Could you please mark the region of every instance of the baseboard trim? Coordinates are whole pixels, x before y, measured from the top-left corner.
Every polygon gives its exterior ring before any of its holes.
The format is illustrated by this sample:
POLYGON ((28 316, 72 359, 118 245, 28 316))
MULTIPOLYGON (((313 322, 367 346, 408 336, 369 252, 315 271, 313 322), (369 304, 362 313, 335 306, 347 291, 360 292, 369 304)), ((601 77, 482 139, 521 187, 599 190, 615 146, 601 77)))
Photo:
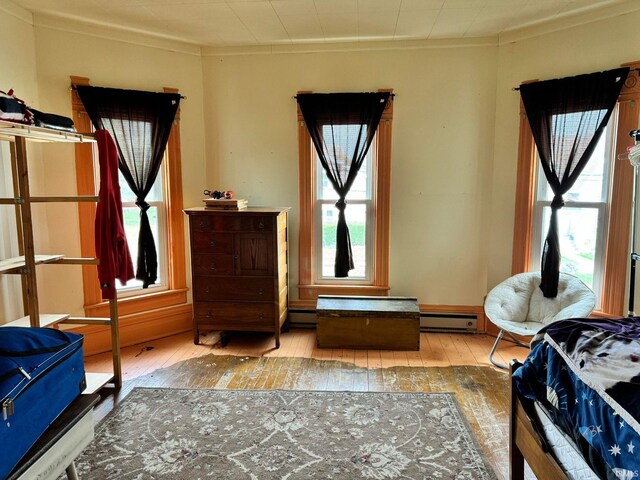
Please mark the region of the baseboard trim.
MULTIPOLYGON (((185 332, 192 330, 192 304, 182 304, 161 309, 144 312, 119 317, 121 348, 185 332)), ((70 329, 70 331, 84 335, 84 355, 87 356, 111 351, 111 335, 109 327, 87 326, 70 329)))

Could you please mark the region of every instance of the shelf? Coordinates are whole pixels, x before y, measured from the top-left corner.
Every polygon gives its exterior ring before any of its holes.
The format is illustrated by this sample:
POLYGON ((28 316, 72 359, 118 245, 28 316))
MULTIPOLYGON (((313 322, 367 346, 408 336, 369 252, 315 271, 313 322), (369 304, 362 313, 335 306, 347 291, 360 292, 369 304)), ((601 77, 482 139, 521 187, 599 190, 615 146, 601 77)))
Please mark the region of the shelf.
POLYGON ((37 127, 34 126, 4 121, 0 120, 0 136, 11 141, 13 136, 24 137, 30 140, 69 143, 95 142, 95 137, 91 134, 72 132, 68 132, 54 129, 37 127))
MULTIPOLYGON (((39 314, 40 322, 40 327, 45 327, 54 325, 62 322, 71 316, 68 314, 39 314)), ((17 320, 1 325, 0 324, 0 328, 9 326, 16 327, 30 327, 30 318, 28 315, 17 320)))
MULTIPOLYGON (((24 256, 16 257, 0 261, 0 274, 21 274, 26 265, 24 256)), ((56 262, 64 257, 64 255, 35 255, 35 261, 36 265, 56 262)))
POLYGON ((91 394, 95 393, 107 384, 113 381, 114 377, 113 373, 100 373, 86 372, 86 387, 81 394, 91 394))

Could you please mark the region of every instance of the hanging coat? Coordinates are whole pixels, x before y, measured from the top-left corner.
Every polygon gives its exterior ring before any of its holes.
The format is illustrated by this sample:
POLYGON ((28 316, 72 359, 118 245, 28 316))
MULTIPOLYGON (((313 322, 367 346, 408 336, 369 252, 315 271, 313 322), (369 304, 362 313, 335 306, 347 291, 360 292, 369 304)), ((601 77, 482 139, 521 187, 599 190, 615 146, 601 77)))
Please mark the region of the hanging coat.
POLYGON ((123 284, 134 277, 134 272, 123 223, 123 214, 118 174, 118 156, 115 143, 107 130, 97 130, 95 134, 98 146, 100 170, 100 177, 99 202, 96 209, 95 228, 95 245, 96 255, 100 262, 98 266, 98 275, 101 287, 103 299, 113 299, 116 295, 115 278, 123 284))

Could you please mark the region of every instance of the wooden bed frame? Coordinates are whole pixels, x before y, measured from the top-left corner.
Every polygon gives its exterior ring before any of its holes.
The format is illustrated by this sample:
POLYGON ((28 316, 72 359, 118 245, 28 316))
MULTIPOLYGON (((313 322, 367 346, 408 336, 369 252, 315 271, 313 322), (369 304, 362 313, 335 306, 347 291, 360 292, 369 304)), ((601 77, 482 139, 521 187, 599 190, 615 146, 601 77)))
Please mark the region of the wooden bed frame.
MULTIPOLYGON (((513 380, 511 380, 510 396, 511 400, 510 425, 509 476, 511 480, 524 480, 524 465, 525 459, 538 480, 568 480, 567 476, 551 453, 545 452, 533 425, 536 421, 526 413, 517 394, 513 380)), ((510 375, 523 364, 513 360, 510 365, 510 375)))

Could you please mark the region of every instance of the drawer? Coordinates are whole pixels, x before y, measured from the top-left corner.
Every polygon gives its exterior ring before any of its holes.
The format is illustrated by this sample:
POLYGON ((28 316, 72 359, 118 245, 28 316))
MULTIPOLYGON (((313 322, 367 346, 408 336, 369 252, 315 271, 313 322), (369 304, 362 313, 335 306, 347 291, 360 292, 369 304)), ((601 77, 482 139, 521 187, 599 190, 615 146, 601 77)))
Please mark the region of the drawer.
POLYGON ((234 275, 234 257, 229 254, 211 254, 195 253, 193 256, 193 261, 192 266, 195 275, 234 275))
POLYGON ((193 253, 209 253, 232 254, 233 250, 233 234, 227 233, 220 233, 196 231, 192 231, 191 234, 192 237, 193 253))
POLYGON ((199 325, 224 326, 229 329, 236 327, 239 329, 248 329, 254 327, 274 328, 274 305, 271 303, 248 303, 226 302, 196 302, 194 305, 194 322, 199 325))
POLYGON ((240 213, 233 215, 206 215, 194 216, 192 220, 192 231, 208 232, 229 231, 233 232, 238 231, 273 231, 275 221, 274 217, 265 216, 245 215, 240 213))
POLYGON ((274 300, 274 279, 263 277, 216 277, 195 275, 194 280, 194 300, 199 301, 233 300, 248 301, 264 301, 266 302, 274 300))

